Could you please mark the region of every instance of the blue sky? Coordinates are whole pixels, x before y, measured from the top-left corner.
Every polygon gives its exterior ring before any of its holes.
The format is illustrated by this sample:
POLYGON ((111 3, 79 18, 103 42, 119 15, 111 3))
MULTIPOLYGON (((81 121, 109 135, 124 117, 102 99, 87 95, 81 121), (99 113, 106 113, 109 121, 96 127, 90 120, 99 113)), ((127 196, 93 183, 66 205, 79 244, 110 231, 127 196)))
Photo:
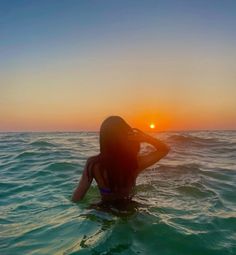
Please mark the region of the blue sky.
POLYGON ((197 1, 178 0, 172 1, 141 1, 137 0, 133 1, 71 1, 1 1, 0 15, 1 33, 1 62, 15 57, 15 54, 30 56, 31 54, 37 55, 36 49, 38 48, 38 54, 50 54, 56 51, 69 52, 74 48, 94 47, 92 40, 96 40, 99 43, 105 43, 108 39, 107 46, 117 40, 124 43, 130 40, 135 39, 142 41, 149 40, 164 41, 169 39, 176 40, 178 44, 182 42, 183 44, 189 40, 195 40, 203 43, 204 39, 221 40, 231 44, 235 43, 235 36, 234 30, 236 23, 235 10, 236 12, 236 2, 227 0, 222 1, 209 1, 211 0, 197 1))

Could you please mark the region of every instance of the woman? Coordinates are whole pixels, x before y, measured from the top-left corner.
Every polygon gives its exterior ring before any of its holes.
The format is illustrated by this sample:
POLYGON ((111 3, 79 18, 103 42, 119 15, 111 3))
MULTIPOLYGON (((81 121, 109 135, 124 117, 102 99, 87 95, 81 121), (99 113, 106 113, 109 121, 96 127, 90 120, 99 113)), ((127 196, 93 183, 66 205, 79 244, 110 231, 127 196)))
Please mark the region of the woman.
POLYGON ((138 175, 141 171, 155 163, 165 156, 166 156, 169 151, 169 147, 158 139, 148 135, 137 129, 130 127, 120 116, 110 116, 102 124, 100 130, 100 154, 89 158, 86 163, 80 182, 73 194, 72 200, 75 202, 79 201, 83 198, 90 186, 93 179, 95 179, 100 191, 102 202, 115 204, 121 201, 130 201, 133 195, 133 189, 135 186, 135 182, 138 175), (139 155, 140 145, 142 143, 148 143, 155 147, 156 150, 151 152, 146 155, 139 155))

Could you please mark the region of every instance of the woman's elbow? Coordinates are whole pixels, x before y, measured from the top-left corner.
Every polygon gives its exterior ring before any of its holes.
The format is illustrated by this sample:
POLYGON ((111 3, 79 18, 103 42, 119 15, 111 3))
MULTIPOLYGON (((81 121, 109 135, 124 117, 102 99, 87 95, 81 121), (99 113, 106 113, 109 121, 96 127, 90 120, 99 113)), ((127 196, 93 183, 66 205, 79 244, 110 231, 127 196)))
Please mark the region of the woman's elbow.
POLYGON ((77 199, 73 194, 71 200, 71 201, 75 203, 79 201, 78 197, 77 199))
POLYGON ((80 195, 75 192, 74 192, 71 199, 73 203, 74 202, 75 203, 81 201, 83 198, 84 197, 80 195))

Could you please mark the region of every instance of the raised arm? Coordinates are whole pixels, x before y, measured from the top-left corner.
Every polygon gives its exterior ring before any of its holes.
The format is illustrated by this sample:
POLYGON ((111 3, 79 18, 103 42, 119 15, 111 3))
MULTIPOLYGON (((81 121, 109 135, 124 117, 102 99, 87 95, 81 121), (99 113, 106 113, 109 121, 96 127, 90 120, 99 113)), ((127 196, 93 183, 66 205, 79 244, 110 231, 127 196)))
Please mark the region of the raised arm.
POLYGON ((150 144, 155 147, 156 150, 151 152, 146 155, 142 155, 138 156, 138 172, 140 172, 146 168, 154 164, 162 158, 166 156, 168 153, 170 149, 170 147, 163 142, 149 135, 144 133, 141 131, 137 129, 134 129, 135 132, 136 130, 136 134, 139 138, 139 141, 142 142, 150 144))
POLYGON ((82 200, 89 188, 92 182, 92 176, 90 179, 90 176, 88 174, 89 169, 88 168, 89 163, 89 159, 88 159, 85 166, 84 170, 79 183, 72 196, 72 200, 73 202, 77 202, 81 200, 82 200))

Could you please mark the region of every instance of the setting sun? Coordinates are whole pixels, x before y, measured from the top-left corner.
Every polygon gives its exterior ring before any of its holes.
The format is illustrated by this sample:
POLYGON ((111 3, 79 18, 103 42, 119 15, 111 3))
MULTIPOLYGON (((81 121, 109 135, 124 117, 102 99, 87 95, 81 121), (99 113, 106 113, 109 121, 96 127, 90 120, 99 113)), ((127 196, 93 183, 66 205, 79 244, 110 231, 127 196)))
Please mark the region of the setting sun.
POLYGON ((156 128, 155 127, 155 124, 153 123, 151 123, 149 127, 152 129, 156 128))

